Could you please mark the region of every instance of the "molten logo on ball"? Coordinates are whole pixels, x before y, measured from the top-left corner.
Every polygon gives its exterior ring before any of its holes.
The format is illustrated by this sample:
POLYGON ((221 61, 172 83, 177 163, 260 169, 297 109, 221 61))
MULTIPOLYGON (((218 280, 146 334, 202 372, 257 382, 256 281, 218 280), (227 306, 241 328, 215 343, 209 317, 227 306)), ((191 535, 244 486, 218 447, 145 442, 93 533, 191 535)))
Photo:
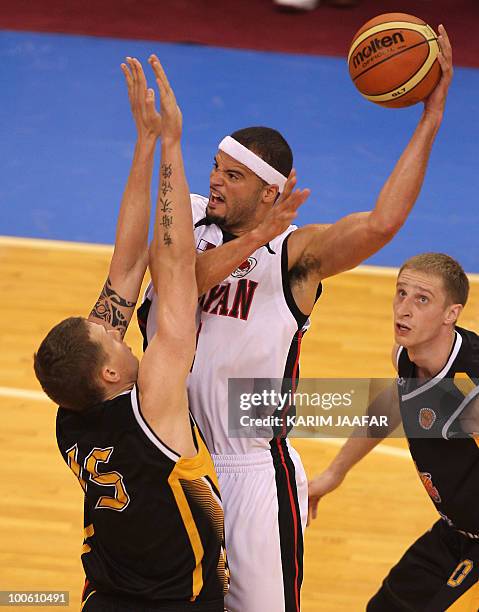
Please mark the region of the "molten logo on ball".
POLYGON ((396 32, 391 36, 385 36, 381 38, 375 38, 364 48, 353 56, 353 64, 354 68, 357 68, 369 58, 385 48, 404 43, 405 41, 404 37, 401 32, 396 32))
POLYGON ((348 64, 349 72, 354 84, 365 98, 382 106, 393 108, 409 106, 427 98, 435 88, 441 77, 441 67, 438 61, 439 47, 436 34, 433 29, 420 18, 403 13, 387 13, 376 17, 365 23, 354 35, 348 54, 348 64))

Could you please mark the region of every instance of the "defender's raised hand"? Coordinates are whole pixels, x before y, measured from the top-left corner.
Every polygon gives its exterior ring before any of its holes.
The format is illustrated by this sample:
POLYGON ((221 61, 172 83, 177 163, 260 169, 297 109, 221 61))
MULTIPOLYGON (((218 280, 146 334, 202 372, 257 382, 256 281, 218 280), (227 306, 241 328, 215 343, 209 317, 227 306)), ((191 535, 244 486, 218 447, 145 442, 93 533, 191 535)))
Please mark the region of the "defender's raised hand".
POLYGON ((151 137, 156 139, 160 137, 162 132, 162 124, 161 117, 155 107, 155 97, 153 89, 147 88, 147 83, 141 63, 135 58, 127 57, 127 64, 122 63, 121 68, 125 76, 130 104, 132 113, 137 129, 139 139, 151 137))
POLYGON ((152 54, 148 60, 155 74, 156 80, 160 94, 161 108, 161 136, 162 140, 179 141, 182 131, 182 114, 177 104, 175 96, 160 62, 157 56, 152 54))

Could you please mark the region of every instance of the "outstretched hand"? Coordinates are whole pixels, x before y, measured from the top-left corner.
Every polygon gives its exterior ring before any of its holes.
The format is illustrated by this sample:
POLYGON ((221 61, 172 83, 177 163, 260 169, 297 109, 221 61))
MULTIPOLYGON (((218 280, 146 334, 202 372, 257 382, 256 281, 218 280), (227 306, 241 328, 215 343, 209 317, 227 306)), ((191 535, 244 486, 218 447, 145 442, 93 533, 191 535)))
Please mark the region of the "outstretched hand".
POLYGON ((162 130, 162 123, 160 114, 156 111, 154 91, 148 88, 144 72, 141 64, 136 58, 126 57, 127 64, 122 63, 121 68, 124 74, 127 86, 131 110, 137 129, 139 139, 146 137, 152 137, 157 138, 161 136, 162 130))
POLYGON ((281 195, 277 201, 258 226, 257 229, 261 234, 264 243, 268 242, 285 231, 297 216, 297 210, 306 200, 310 194, 310 189, 305 189, 301 190, 299 189, 293 190, 297 182, 295 169, 292 169, 281 195))
POLYGON ((155 74, 156 80, 160 94, 161 108, 161 136, 163 141, 169 140, 176 141, 180 139, 182 131, 182 114, 177 104, 175 96, 162 66, 157 56, 152 54, 148 60, 155 74))
POLYGON ((309 527, 310 521, 317 518, 317 510, 318 504, 321 498, 335 489, 340 485, 344 478, 331 470, 327 469, 316 477, 309 481, 308 486, 308 515, 307 524, 309 527))
POLYGON ((450 41, 446 31, 443 25, 439 25, 438 30, 438 42, 440 49, 437 59, 442 69, 442 76, 437 86, 424 102, 426 113, 436 113, 441 116, 444 111, 448 90, 452 80, 453 74, 452 53, 452 49, 450 41))

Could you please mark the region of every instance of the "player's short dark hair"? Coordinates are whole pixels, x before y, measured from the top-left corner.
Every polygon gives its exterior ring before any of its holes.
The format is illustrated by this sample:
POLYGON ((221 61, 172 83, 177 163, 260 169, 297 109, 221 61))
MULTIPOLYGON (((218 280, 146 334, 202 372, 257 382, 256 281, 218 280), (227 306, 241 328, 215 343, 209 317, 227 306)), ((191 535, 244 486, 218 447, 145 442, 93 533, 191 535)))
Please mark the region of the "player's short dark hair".
POLYGON ((256 126, 238 130, 231 134, 231 137, 247 148, 255 153, 271 166, 282 174, 283 176, 288 177, 293 165, 293 156, 292 151, 289 145, 282 135, 276 130, 268 127, 256 126))
POLYGON ((48 397, 57 404, 65 408, 76 411, 81 411, 102 401, 104 392, 98 378, 99 370, 105 361, 106 356, 101 346, 90 338, 89 332, 86 320, 81 317, 71 317, 64 320, 51 329, 40 345, 39 349, 34 355, 34 368, 36 376, 48 397))
POLYGON ((405 269, 412 269, 429 274, 435 275, 441 278, 450 304, 460 304, 465 305, 467 301, 469 293, 469 280, 462 267, 459 263, 447 254, 439 253, 424 253, 412 257, 403 264, 400 269, 399 274, 405 269))

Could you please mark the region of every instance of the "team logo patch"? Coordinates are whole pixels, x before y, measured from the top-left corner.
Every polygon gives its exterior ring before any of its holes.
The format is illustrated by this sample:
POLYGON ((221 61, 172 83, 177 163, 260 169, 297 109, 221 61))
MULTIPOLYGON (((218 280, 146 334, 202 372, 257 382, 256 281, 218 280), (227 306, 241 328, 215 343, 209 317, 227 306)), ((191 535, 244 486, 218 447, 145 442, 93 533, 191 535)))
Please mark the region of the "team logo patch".
POLYGON ((247 275, 250 271, 254 269, 257 264, 257 259, 250 257, 246 260, 234 271, 230 274, 235 278, 241 278, 247 275))
POLYGON ((426 430, 430 430, 435 422, 437 417, 435 412, 429 408, 422 408, 419 413, 419 423, 422 428, 426 430))
POLYGON ((197 250, 200 251, 206 251, 215 248, 215 244, 209 242, 201 238, 197 246, 197 250))
POLYGON ((429 473, 420 472, 419 475, 424 486, 427 492, 431 498, 435 503, 441 503, 441 498, 439 493, 437 489, 433 484, 431 474, 429 473))

